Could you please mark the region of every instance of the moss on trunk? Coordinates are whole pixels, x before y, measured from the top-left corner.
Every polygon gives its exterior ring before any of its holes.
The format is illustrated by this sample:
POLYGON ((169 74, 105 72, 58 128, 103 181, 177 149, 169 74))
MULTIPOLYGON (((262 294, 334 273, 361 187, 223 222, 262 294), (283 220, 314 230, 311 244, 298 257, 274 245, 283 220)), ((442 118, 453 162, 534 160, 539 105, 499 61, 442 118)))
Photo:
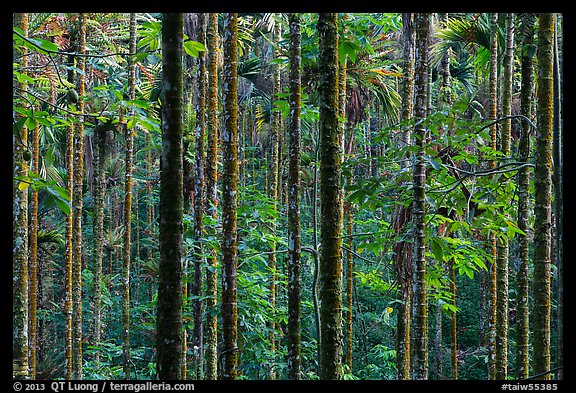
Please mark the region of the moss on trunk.
POLYGON ((320 322, 321 327, 320 378, 326 380, 336 380, 341 378, 342 324, 342 274, 341 245, 342 211, 340 207, 341 189, 340 181, 341 175, 341 149, 338 102, 338 52, 337 13, 320 13, 317 27, 319 36, 319 95, 320 117, 319 121, 320 133, 320 174, 321 226, 320 287, 320 322))
POLYGON ((164 102, 162 108, 162 151, 160 171, 160 253, 157 320, 157 370, 160 380, 181 378, 182 346, 182 270, 181 261, 182 257, 183 175, 182 148, 183 126, 182 118, 183 108, 183 66, 182 62, 183 48, 183 13, 164 13, 162 25, 162 58, 164 102))

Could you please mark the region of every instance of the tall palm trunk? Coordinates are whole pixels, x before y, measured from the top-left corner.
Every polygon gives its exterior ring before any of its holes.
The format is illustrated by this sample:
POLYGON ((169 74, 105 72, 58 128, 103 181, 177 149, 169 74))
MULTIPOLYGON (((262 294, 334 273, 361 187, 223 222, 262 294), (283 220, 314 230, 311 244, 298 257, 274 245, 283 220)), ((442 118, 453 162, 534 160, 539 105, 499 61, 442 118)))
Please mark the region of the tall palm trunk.
MULTIPOLYGON (((497 276, 496 332, 495 378, 501 380, 506 379, 508 372, 507 368, 508 362, 508 304, 509 300, 508 293, 509 242, 506 236, 500 236, 497 243, 497 258, 496 262, 497 276)), ((506 117, 511 115, 512 98, 512 89, 514 65, 514 13, 503 14, 506 19, 506 44, 504 58, 504 65, 502 85, 502 117, 506 117)), ((505 119, 502 125, 500 142, 501 142, 500 150, 506 157, 510 155, 511 127, 511 119, 505 119)))
MULTIPOLYGON (((12 318, 13 326, 13 378, 18 379, 25 379, 29 378, 28 369, 29 365, 28 354, 28 252, 28 191, 19 185, 23 183, 15 182, 13 186, 13 314, 12 318)), ((17 136, 13 137, 14 155, 13 176, 20 176, 27 175, 27 164, 24 158, 24 152, 28 147, 28 129, 24 124, 17 136)), ((15 14, 15 25, 23 31, 25 36, 28 36, 29 18, 28 13, 15 14)), ((23 56, 21 62, 22 69, 26 69, 28 63, 27 57, 23 56)), ((18 89, 27 90, 26 82, 18 82, 18 89)), ((15 50, 14 55, 18 55, 15 50)))
MULTIPOLYGON (((493 258, 488 267, 488 298, 487 300, 488 314, 487 318, 488 338, 487 344, 488 348, 488 375, 489 379, 495 379, 496 373, 495 361, 496 353, 496 325, 497 281, 497 274, 496 257, 497 253, 496 244, 496 238, 494 234, 488 235, 488 242, 493 258)), ((489 118, 496 121, 497 115, 498 92, 497 85, 497 69, 498 63, 497 59, 498 47, 498 13, 492 13, 491 20, 490 51, 489 97, 489 118)), ((497 147, 497 125, 495 121, 490 130, 491 138, 491 146, 494 151, 497 147)), ((496 168, 496 162, 492 159, 489 163, 490 168, 496 168)))
POLYGON ((223 75, 224 117, 225 121, 222 136, 222 158, 223 162, 222 185, 222 241, 221 245, 222 253, 222 325, 223 337, 222 354, 223 362, 222 379, 236 379, 238 362, 237 345, 237 319, 238 315, 237 296, 237 279, 236 275, 237 265, 237 188, 238 173, 237 150, 238 126, 238 88, 237 65, 238 15, 234 13, 226 13, 224 20, 224 33, 223 48, 224 62, 223 75))
MULTIPOLYGON (((199 91, 197 105, 196 128, 196 176, 194 186, 194 254, 194 277, 192 294, 197 297, 193 302, 193 311, 194 325, 192 347, 193 345, 193 361, 192 367, 196 379, 203 379, 203 325, 202 320, 204 307, 201 299, 203 284, 203 278, 201 269, 203 248, 202 244, 205 189, 204 167, 205 163, 205 150, 204 143, 206 124, 206 52, 204 51, 199 53, 198 62, 198 75, 199 91)), ((199 13, 199 42, 206 45, 207 14, 199 13)))
POLYGON ((428 379, 428 332, 427 325, 428 321, 427 308, 426 268, 425 219, 426 210, 425 199, 425 187, 426 173, 423 148, 426 130, 422 121, 427 115, 428 67, 428 40, 431 14, 423 13, 416 13, 415 18, 416 43, 415 62, 415 99, 414 114, 418 125, 414 128, 414 142, 416 149, 413 176, 413 221, 415 237, 414 242, 414 259, 415 263, 414 278, 414 323, 413 336, 414 340, 413 365, 413 378, 417 380, 428 379))
POLYGON ((83 162, 84 152, 84 121, 83 117, 85 93, 85 59, 82 55, 86 53, 86 14, 81 13, 78 20, 79 26, 79 36, 78 51, 80 55, 78 59, 78 71, 77 91, 79 97, 77 107, 80 114, 75 128, 74 155, 74 190, 72 204, 73 202, 74 218, 73 228, 74 236, 74 260, 72 290, 73 294, 73 377, 76 379, 82 379, 83 375, 83 351, 82 344, 83 340, 82 323, 82 259, 83 255, 82 234, 83 192, 84 166, 83 162))
MULTIPOLYGON (((530 212, 529 196, 530 168, 526 166, 519 171, 518 185, 519 189, 518 204, 518 228, 527 235, 519 237, 519 252, 520 264, 517 272, 516 319, 516 378, 521 379, 529 378, 529 371, 530 346, 529 339, 530 332, 529 317, 529 269, 530 257, 529 253, 530 247, 531 228, 529 224, 530 212)), ((532 92, 534 84, 533 79, 533 62, 531 51, 534 47, 534 30, 535 14, 523 14, 522 23, 523 30, 521 60, 522 76, 520 98, 520 114, 531 119, 533 96, 532 92)), ((530 153, 530 122, 523 120, 519 144, 519 154, 521 162, 528 162, 530 153)))
MULTIPOLYGON (((95 128, 94 132, 96 144, 94 159, 95 174, 94 197, 94 223, 93 227, 94 235, 94 302, 93 306, 94 322, 94 339, 95 346, 100 346, 102 331, 102 308, 101 304, 102 298, 102 268, 104 237, 104 202, 106 186, 105 178, 106 140, 107 125, 101 124, 95 128)), ((98 367, 100 360, 100 351, 96 351, 94 360, 98 367)))
MULTIPOLYGON (((122 275, 123 279, 122 294, 123 356, 123 370, 125 379, 130 379, 130 280, 131 248, 132 200, 133 144, 133 130, 126 126, 125 131, 125 137, 126 149, 125 153, 124 216, 123 255, 122 275)), ((135 100, 136 67, 134 56, 129 56, 128 61, 128 100, 135 100)), ((136 53, 136 14, 131 12, 130 20, 129 53, 136 53)), ((135 111, 131 108, 129 116, 133 116, 135 111)))
POLYGON ((299 380, 301 376, 301 248, 300 219, 300 173, 301 91, 301 23, 299 14, 293 13, 289 15, 290 45, 289 53, 290 59, 290 73, 289 78, 290 96, 289 100, 291 108, 289 122, 289 158, 288 181, 288 259, 287 263, 288 273, 288 356, 287 360, 288 378, 294 380, 299 380))
MULTIPOLYGON (((533 312, 534 349, 533 370, 536 375, 547 372, 550 368, 550 297, 551 236, 552 149, 553 121, 553 93, 554 89, 553 58, 555 19, 555 14, 539 14, 538 46, 538 65, 539 69, 537 85, 537 120, 535 161, 535 201, 534 212, 535 216, 534 239, 534 286, 533 291, 534 305, 533 312)), ((550 373, 538 377, 540 379, 550 379, 550 373)))
POLYGON ((183 48, 183 13, 164 13, 162 23, 162 59, 164 102, 162 108, 162 151, 160 171, 160 251, 157 320, 157 370, 160 379, 180 379, 182 356, 182 271, 181 262, 182 256, 183 174, 182 149, 183 127, 182 115, 183 111, 183 66, 182 62, 183 48))
POLYGON ((320 84, 319 89, 320 125, 320 170, 321 228, 320 289, 321 346, 320 357, 320 379, 341 379, 342 300, 342 272, 341 245, 342 211, 340 207, 341 148, 340 131, 338 116, 338 39, 337 28, 338 22, 336 13, 320 13, 317 28, 319 35, 319 70, 320 84))
MULTIPOLYGON (((277 111, 272 113, 272 117, 270 139, 270 171, 269 196, 272 201, 272 210, 277 212, 278 206, 279 192, 278 188, 279 184, 279 144, 281 120, 281 113, 277 111)), ((270 270, 269 297, 269 302, 272 310, 276 310, 277 274, 276 247, 275 242, 271 244, 271 251, 268 257, 268 269, 270 270)), ((272 101, 278 99, 277 95, 281 93, 280 86, 280 68, 277 64, 273 72, 273 82, 272 101)), ((274 315, 269 325, 270 331, 270 348, 271 352, 275 352, 276 348, 276 319, 274 315)), ((274 361, 270 361, 271 365, 268 375, 268 379, 276 379, 276 366, 274 361)), ((279 42, 280 38, 280 31, 278 25, 276 25, 273 32, 273 41, 279 42)), ((276 232, 276 226, 275 222, 271 222, 270 224, 272 233, 276 232)), ((279 52, 275 49, 275 58, 279 57, 279 52)))
MULTIPOLYGON (((562 101, 563 97, 562 92, 563 81, 562 72, 562 56, 559 55, 563 53, 559 47, 563 41, 560 26, 564 25, 562 14, 557 14, 554 38, 554 76, 555 80, 554 101, 554 121, 553 162, 555 163, 553 176, 554 198, 554 212, 555 238, 554 242, 555 252, 555 257, 558 269, 557 278, 557 302, 558 306, 557 311, 557 337, 556 341, 557 345, 556 362, 558 366, 564 365, 563 336, 564 293, 563 280, 563 242, 564 238, 563 225, 563 163, 564 159, 563 146, 563 105, 562 101)), ((564 380, 563 376, 564 368, 560 368, 555 379, 564 380)))
MULTIPOLYGON (((394 254, 393 258, 396 275, 400 285, 400 302, 398 307, 397 324, 396 352, 397 378, 403 380, 410 380, 410 320, 412 281, 411 256, 412 258, 410 244, 403 240, 398 240, 394 245, 394 254)), ((403 67, 404 75, 402 81, 402 121, 407 121, 412 118, 413 112, 414 68, 414 31, 411 13, 403 13, 403 67)), ((402 236, 407 224, 411 221, 411 210, 403 206, 398 206, 393 223, 398 237, 402 236)), ((410 131, 406 130, 402 135, 402 146, 410 146, 410 131)), ((405 167, 409 164, 405 161, 401 164, 405 167)))
MULTIPOLYGON (((38 190, 33 190, 32 195, 30 219, 30 243, 29 266, 29 350, 30 348, 29 357, 30 379, 36 379, 36 366, 38 338, 37 337, 37 300, 39 287, 38 286, 38 194, 38 190)), ((32 154, 33 166, 32 171, 35 175, 39 173, 39 123, 37 123, 34 129, 32 137, 32 154)))
MULTIPOLYGON (((210 12, 207 35, 208 53, 208 91, 207 138, 206 179, 206 208, 216 221, 218 204, 217 189, 217 181, 218 177, 217 166, 218 140, 218 25, 218 14, 210 12)), ((206 295, 207 299, 206 306, 207 315, 206 328, 206 378, 210 380, 217 380, 217 344, 218 340, 217 331, 217 268, 216 250, 212 248, 209 260, 209 266, 206 270, 206 295)))

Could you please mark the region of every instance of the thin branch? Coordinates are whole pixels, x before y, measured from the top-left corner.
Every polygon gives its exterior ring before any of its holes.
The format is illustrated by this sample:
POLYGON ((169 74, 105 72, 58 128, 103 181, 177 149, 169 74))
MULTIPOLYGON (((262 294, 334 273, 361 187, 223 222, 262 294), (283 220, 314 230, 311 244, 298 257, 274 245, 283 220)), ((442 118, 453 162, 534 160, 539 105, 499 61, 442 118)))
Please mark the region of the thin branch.
POLYGON ((490 169, 486 170, 476 171, 467 171, 452 165, 444 164, 447 167, 452 169, 456 171, 472 177, 493 175, 494 174, 505 173, 519 170, 525 167, 534 167, 534 164, 526 163, 510 162, 512 163, 507 163, 495 168, 490 169), (519 165, 510 169, 503 170, 502 168, 513 165, 519 165))

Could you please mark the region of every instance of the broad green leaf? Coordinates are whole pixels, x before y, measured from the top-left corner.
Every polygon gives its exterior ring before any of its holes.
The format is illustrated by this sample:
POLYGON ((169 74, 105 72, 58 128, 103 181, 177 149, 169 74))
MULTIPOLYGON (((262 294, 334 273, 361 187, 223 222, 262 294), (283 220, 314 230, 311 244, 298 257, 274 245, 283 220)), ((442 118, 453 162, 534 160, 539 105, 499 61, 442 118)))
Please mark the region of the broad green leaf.
POLYGON ((444 255, 442 241, 437 238, 432 238, 430 243, 432 251, 435 257, 438 261, 443 261, 444 259, 444 255))

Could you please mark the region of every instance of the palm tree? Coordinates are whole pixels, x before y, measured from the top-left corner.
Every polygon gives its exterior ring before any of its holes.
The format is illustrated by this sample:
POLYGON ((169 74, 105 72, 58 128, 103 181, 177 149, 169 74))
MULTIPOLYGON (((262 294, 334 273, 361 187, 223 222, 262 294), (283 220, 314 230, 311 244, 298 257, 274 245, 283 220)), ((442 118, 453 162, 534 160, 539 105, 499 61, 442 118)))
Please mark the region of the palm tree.
POLYGON ((534 352, 533 368, 535 374, 539 375, 539 379, 550 379, 550 303, 550 285, 551 248, 552 244, 551 233, 552 150, 554 71, 553 73, 555 14, 539 14, 538 46, 538 63, 539 69, 537 85, 537 120, 534 180, 535 186, 535 203, 534 211, 535 217, 534 240, 534 272, 533 295, 534 299, 533 320, 534 342, 533 346, 534 352))
MULTIPOLYGON (((202 245, 205 192, 205 178, 204 174, 205 156, 205 151, 204 142, 206 126, 206 80, 206 52, 204 51, 198 55, 198 75, 199 91, 197 104, 196 133, 196 176, 194 186, 194 237, 195 241, 194 254, 194 274, 192 295, 197 296, 193 303, 194 324, 193 339, 193 367, 196 379, 203 379, 203 325, 202 320, 204 307, 200 297, 202 293, 203 285, 203 280, 201 267, 203 258, 202 256, 203 249, 202 245)), ((199 13, 199 42, 206 46, 207 13, 199 13)))
POLYGON ((226 13, 224 20, 224 38, 223 42, 224 54, 224 62, 223 75, 224 87, 223 91, 224 99, 224 128, 222 134, 222 159, 223 163, 222 182, 222 255, 222 300, 221 305, 222 311, 223 341, 222 352, 223 362, 222 379, 237 379, 238 356, 237 351, 237 319, 238 315, 236 274, 237 266, 237 189, 238 172, 237 149, 238 127, 238 80, 237 76, 238 38, 238 15, 234 13, 226 13))
MULTIPOLYGON (((520 263, 517 274, 517 284, 516 308, 517 312, 516 331, 516 378, 521 379, 528 378, 529 374, 530 345, 529 340, 530 331, 529 316, 529 265, 530 257, 529 252, 530 236, 529 215, 530 217, 529 197, 530 167, 520 169, 518 183, 519 190, 518 205, 518 228, 526 234, 519 239, 520 263)), ((533 58, 530 52, 534 49, 534 34, 535 14, 526 13, 522 15, 519 31, 522 41, 521 64, 522 74, 520 98, 520 113, 527 118, 531 118, 533 95, 533 58)), ((528 162, 530 153, 530 122, 524 121, 522 125, 522 130, 519 142, 519 154, 521 162, 528 162)))
POLYGON ((74 156, 74 191, 72 200, 74 213, 73 215, 74 221, 73 225, 74 239, 74 250, 73 254, 74 260, 72 288, 73 306, 73 377, 76 379, 82 379, 83 371, 82 342, 82 248, 82 220, 83 198, 84 160, 84 120, 82 115, 84 111, 85 87, 85 57, 81 56, 86 53, 86 34, 87 14, 80 13, 78 20, 79 39, 78 46, 78 51, 80 55, 78 59, 78 71, 77 90, 79 98, 77 106, 80 114, 75 127, 74 156))
POLYGON ((183 50, 183 22, 184 18, 182 13, 164 13, 162 20, 162 59, 164 102, 162 108, 162 138, 163 142, 160 173, 160 252, 157 319, 157 370, 160 379, 177 379, 181 378, 182 346, 182 273, 181 260, 182 256, 183 178, 182 146, 183 128, 182 114, 183 68, 182 60, 183 50))
MULTIPOLYGON (((13 193, 13 248, 14 252, 13 263, 13 329, 14 333, 13 340, 13 375, 15 379, 28 379, 28 371, 28 284, 28 190, 20 188, 18 184, 14 184, 13 193)), ((15 151, 13 172, 14 176, 27 175, 26 161, 24 157, 24 152, 27 148, 28 138, 28 128, 24 125, 13 142, 15 151)), ((23 31, 25 36, 28 36, 29 18, 27 13, 15 14, 15 25, 23 31)), ((23 56, 20 63, 23 68, 27 68, 27 57, 23 56)), ((20 82, 17 88, 26 90, 26 82, 20 82)), ((15 48, 14 57, 18 52, 15 48)))
MULTIPOLYGON (((209 18, 207 36, 208 62, 208 101, 207 124, 207 146, 206 169, 206 210, 211 214, 213 219, 217 219, 217 206, 218 202, 217 191, 217 183, 218 175, 217 170, 218 142, 218 19, 217 13, 210 13, 209 18)), ((208 314, 206 325, 206 378, 212 380, 217 379, 217 316, 216 312, 217 304, 217 267, 216 250, 212 248, 209 260, 210 268, 206 269, 206 294, 207 298, 206 307, 208 314)))
POLYGON ((287 366, 289 379, 297 380, 301 379, 301 283, 300 270, 301 260, 300 207, 300 142, 301 86, 301 23, 299 14, 289 14, 290 42, 290 73, 289 77, 291 112, 289 130, 289 159, 288 182, 288 258, 287 262, 288 276, 288 351, 287 366))
POLYGON ((340 367, 342 324, 342 282, 341 239, 342 213, 340 207, 341 147, 338 104, 338 29, 337 13, 320 13, 317 28, 319 35, 319 74, 320 118, 319 122, 320 132, 320 168, 321 226, 321 239, 322 247, 320 261, 320 279, 321 283, 320 298, 321 302, 320 315, 321 340, 320 345, 320 379, 341 379, 340 367))
POLYGON ((415 92, 414 114, 417 125, 414 130, 414 144, 417 149, 415 155, 415 163, 413 173, 413 221, 415 237, 414 242, 414 259, 415 263, 414 280, 414 313, 413 318, 414 322, 413 337, 413 378, 419 380, 428 378, 428 338, 427 323, 428 319, 427 310, 425 225, 425 185, 426 173, 423 149, 426 130, 422 120, 426 117, 427 111, 428 71, 428 39, 431 14, 423 13, 417 13, 415 16, 416 48, 414 84, 415 92))

